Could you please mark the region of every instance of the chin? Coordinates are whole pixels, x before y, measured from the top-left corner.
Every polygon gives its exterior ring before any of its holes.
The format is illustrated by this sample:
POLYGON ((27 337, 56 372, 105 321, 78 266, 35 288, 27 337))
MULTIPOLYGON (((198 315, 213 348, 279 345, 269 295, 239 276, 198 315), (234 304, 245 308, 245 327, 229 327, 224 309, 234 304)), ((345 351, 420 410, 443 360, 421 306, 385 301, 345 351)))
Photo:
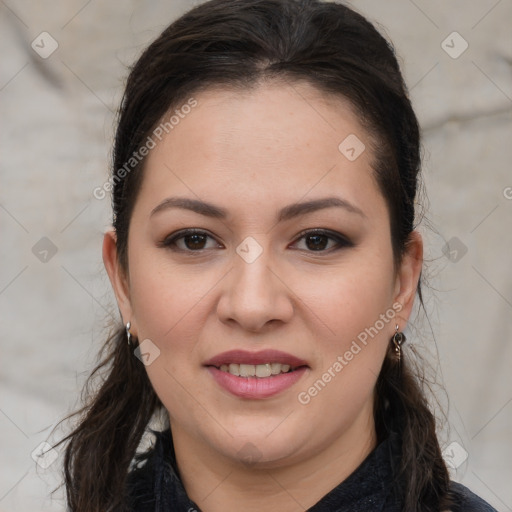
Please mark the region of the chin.
POLYGON ((238 429, 237 433, 232 437, 228 436, 223 438, 221 443, 217 444, 215 448, 227 457, 250 467, 266 468, 279 467, 297 456, 300 449, 306 441, 306 439, 294 439, 293 433, 289 428, 280 430, 279 433, 275 427, 268 428, 268 424, 266 429, 256 429, 249 427, 245 429, 238 429))
POLYGON ((235 452, 234 457, 236 461, 246 466, 261 469, 269 469, 283 466, 291 461, 291 457, 295 457, 297 454, 295 447, 288 444, 283 444, 284 441, 281 441, 279 446, 275 446, 274 443, 264 445, 247 441, 235 452))

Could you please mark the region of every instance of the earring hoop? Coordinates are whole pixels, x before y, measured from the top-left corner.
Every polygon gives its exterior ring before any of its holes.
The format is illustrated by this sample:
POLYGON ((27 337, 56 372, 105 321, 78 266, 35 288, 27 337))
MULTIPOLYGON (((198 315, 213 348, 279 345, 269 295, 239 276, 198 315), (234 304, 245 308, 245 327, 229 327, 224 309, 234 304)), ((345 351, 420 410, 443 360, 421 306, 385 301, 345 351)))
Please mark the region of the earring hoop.
POLYGON ((392 341, 394 345, 395 354, 396 354, 398 362, 400 363, 401 359, 401 346, 406 340, 406 338, 402 331, 400 333, 398 324, 396 324, 395 332, 392 338, 392 341))

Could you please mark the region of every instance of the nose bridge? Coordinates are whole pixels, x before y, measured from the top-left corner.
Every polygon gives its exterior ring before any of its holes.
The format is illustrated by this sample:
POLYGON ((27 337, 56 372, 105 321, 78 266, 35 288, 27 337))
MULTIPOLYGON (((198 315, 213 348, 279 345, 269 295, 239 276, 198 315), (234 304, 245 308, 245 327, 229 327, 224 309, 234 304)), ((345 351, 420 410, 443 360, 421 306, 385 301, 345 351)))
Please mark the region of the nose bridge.
POLYGON ((254 237, 246 237, 239 245, 236 249, 234 259, 234 281, 233 285, 239 298, 246 298, 256 302, 265 299, 267 303, 275 292, 271 277, 273 275, 270 269, 272 262, 271 254, 268 245, 264 245, 263 239, 258 242, 254 237))
POLYGON ((272 273, 270 269, 270 256, 261 254, 253 261, 247 261, 239 256, 235 260, 234 266, 235 284, 241 291, 250 295, 258 295, 262 293, 271 293, 271 289, 272 285, 270 277, 272 273))
POLYGON ((287 321, 293 312, 293 308, 286 287, 276 275, 273 266, 273 258, 269 248, 252 237, 248 237, 236 248, 236 252, 233 256, 233 267, 227 289, 220 300, 219 307, 219 315, 223 321, 233 320, 248 330, 258 330, 270 321, 275 320, 287 321))

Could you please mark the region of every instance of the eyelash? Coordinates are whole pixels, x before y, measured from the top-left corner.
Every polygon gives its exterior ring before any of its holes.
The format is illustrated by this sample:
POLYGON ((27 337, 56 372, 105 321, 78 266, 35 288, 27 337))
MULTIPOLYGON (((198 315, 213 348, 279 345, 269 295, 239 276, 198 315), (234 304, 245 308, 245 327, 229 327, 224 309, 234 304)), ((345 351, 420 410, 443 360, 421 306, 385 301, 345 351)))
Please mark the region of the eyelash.
MULTIPOLYGON (((342 248, 352 247, 354 244, 344 236, 338 233, 323 229, 311 229, 300 232, 294 243, 308 236, 325 236, 337 242, 337 246, 328 249, 315 251, 316 250, 306 250, 306 252, 315 253, 330 253, 341 249, 342 248)), ((176 252, 195 253, 201 253, 209 249, 200 249, 196 250, 176 248, 176 242, 188 236, 197 235, 205 235, 210 238, 215 238, 206 232, 198 229, 189 228, 178 232, 169 236, 159 243, 159 247, 164 247, 176 252)))

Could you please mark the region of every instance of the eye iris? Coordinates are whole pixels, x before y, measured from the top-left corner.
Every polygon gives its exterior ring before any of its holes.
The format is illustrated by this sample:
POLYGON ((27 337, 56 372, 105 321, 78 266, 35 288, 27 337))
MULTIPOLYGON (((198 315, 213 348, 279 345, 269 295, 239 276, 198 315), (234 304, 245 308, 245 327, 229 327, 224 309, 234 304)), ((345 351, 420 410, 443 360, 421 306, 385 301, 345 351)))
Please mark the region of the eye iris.
POLYGON ((185 245, 186 245, 188 249, 200 249, 204 248, 203 246, 206 240, 206 235, 198 234, 189 234, 191 235, 187 235, 184 237, 185 245), (190 243, 190 240, 192 240, 192 243, 190 243))
POLYGON ((307 243, 309 249, 318 250, 324 249, 327 245, 328 241, 328 237, 326 235, 316 234, 314 235, 309 235, 306 237, 307 243), (307 242, 311 240, 315 240, 314 241, 312 246, 307 242))

